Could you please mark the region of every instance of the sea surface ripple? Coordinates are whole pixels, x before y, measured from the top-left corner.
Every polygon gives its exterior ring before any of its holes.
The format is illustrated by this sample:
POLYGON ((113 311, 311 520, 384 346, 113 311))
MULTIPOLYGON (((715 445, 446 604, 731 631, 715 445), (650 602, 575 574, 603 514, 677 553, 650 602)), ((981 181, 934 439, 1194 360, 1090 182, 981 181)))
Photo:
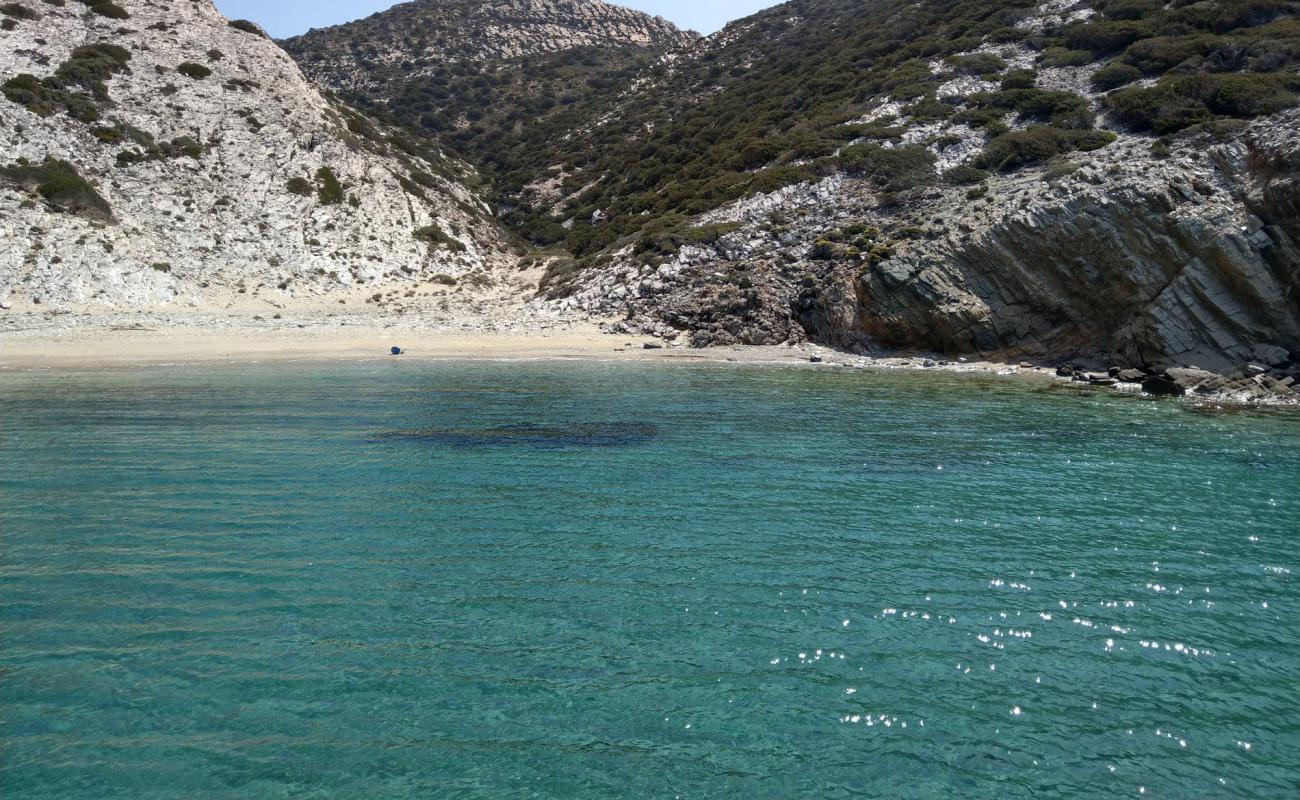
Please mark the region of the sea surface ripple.
POLYGON ((1279 798, 1300 796, 1300 504, 1300 418, 1286 413, 1194 413, 1185 405, 988 378, 805 368, 599 364, 397 362, 0 375, 0 795, 5 799, 503 797, 1279 798))

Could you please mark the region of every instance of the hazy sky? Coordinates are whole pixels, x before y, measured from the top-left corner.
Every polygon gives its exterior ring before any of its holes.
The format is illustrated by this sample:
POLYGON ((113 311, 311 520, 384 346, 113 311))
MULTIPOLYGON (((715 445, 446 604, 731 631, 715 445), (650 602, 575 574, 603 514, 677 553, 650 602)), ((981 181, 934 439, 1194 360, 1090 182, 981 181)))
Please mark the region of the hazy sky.
MULTIPOLYGON (((361 18, 394 5, 393 0, 214 0, 226 17, 250 19, 260 24, 273 36, 279 38, 301 33, 312 27, 322 27, 361 18)), ((688 28, 711 34, 731 20, 746 16, 764 7, 776 4, 774 0, 621 0, 618 4, 666 17, 682 28, 688 28)))

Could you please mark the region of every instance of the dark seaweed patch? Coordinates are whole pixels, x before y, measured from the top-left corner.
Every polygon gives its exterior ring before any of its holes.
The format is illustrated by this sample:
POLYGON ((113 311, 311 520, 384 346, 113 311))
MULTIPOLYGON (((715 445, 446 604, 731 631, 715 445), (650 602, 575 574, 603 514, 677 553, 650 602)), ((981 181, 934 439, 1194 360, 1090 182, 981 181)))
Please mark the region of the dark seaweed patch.
POLYGON ((580 423, 565 425, 541 425, 526 423, 483 429, 441 429, 437 428, 383 432, 372 438, 377 441, 406 441, 462 447, 528 447, 544 449, 595 447, 628 447, 646 443, 658 437, 658 430, 654 425, 618 423, 580 423))

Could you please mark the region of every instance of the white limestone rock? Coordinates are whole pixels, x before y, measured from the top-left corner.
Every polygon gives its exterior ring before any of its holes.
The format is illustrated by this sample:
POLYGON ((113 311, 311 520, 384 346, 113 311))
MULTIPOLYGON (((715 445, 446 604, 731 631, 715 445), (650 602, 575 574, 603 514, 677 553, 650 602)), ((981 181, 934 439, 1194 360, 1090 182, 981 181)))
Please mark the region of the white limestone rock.
POLYGON ((101 120, 81 123, 61 110, 44 116, 7 97, 0 97, 0 167, 56 159, 70 162, 110 205, 112 220, 52 210, 33 189, 0 178, 0 299, 16 304, 150 306, 181 302, 202 305, 214 292, 239 290, 282 298, 345 287, 494 268, 511 258, 498 227, 480 200, 460 182, 471 170, 435 151, 419 151, 324 96, 308 83, 292 59, 264 35, 232 27, 208 0, 188 2, 117 1, 130 17, 110 20, 75 2, 60 6, 21 0, 41 16, 0 32, 0 84, 23 73, 46 80, 83 44, 108 43, 129 51, 127 69, 104 80, 108 97, 97 102, 101 120), (148 152, 122 131, 140 131, 162 145, 180 139, 190 152, 121 163, 119 154, 148 152), (318 194, 320 169, 328 168, 342 184, 341 201, 326 205, 318 194), (448 237, 440 244, 416 238, 415 231, 435 224, 448 237), (195 78, 176 71, 184 62, 203 66, 211 74, 195 78), (307 197, 288 191, 294 177, 311 185, 307 197))

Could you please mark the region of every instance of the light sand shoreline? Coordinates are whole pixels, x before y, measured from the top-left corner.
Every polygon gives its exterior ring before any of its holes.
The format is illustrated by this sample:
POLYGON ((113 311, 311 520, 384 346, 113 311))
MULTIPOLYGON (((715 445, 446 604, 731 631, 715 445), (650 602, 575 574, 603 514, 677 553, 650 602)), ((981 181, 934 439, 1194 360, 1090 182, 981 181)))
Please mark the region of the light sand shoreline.
MULTIPOLYGON (((676 365, 725 364, 913 371, 917 373, 983 375, 1044 383, 1062 383, 1078 390, 1136 396, 1142 392, 1134 383, 1098 388, 1056 376, 1055 366, 944 358, 933 354, 862 356, 813 344, 740 346, 694 349, 648 337, 605 334, 595 322, 566 320, 523 333, 517 324, 503 330, 459 324, 425 327, 416 320, 365 316, 336 319, 261 320, 252 324, 242 319, 197 316, 188 318, 134 319, 84 317, 63 321, 28 319, 32 324, 0 327, 0 382, 5 375, 260 364, 472 361, 491 362, 558 361, 676 365), (393 346, 404 349, 401 357, 390 354, 393 346)), ((1185 400, 1200 407, 1278 406, 1296 408, 1291 400, 1246 400, 1228 395, 1189 397, 1185 400)))
MULTIPOLYGON (((867 358, 812 344, 720 347, 700 350, 647 337, 605 334, 595 322, 567 322, 536 331, 470 329, 463 326, 423 327, 415 321, 365 317, 325 322, 319 319, 265 320, 257 323, 218 317, 125 320, 85 317, 73 321, 29 319, 30 324, 0 330, 0 372, 73 371, 158 366, 392 360, 391 347, 401 347, 403 361, 440 361, 463 360, 502 361, 568 360, 622 362, 775 364, 838 367, 924 368, 926 356, 867 358)), ((995 362, 935 363, 926 370, 982 373, 1052 375, 1047 367, 1027 368, 995 362)))

